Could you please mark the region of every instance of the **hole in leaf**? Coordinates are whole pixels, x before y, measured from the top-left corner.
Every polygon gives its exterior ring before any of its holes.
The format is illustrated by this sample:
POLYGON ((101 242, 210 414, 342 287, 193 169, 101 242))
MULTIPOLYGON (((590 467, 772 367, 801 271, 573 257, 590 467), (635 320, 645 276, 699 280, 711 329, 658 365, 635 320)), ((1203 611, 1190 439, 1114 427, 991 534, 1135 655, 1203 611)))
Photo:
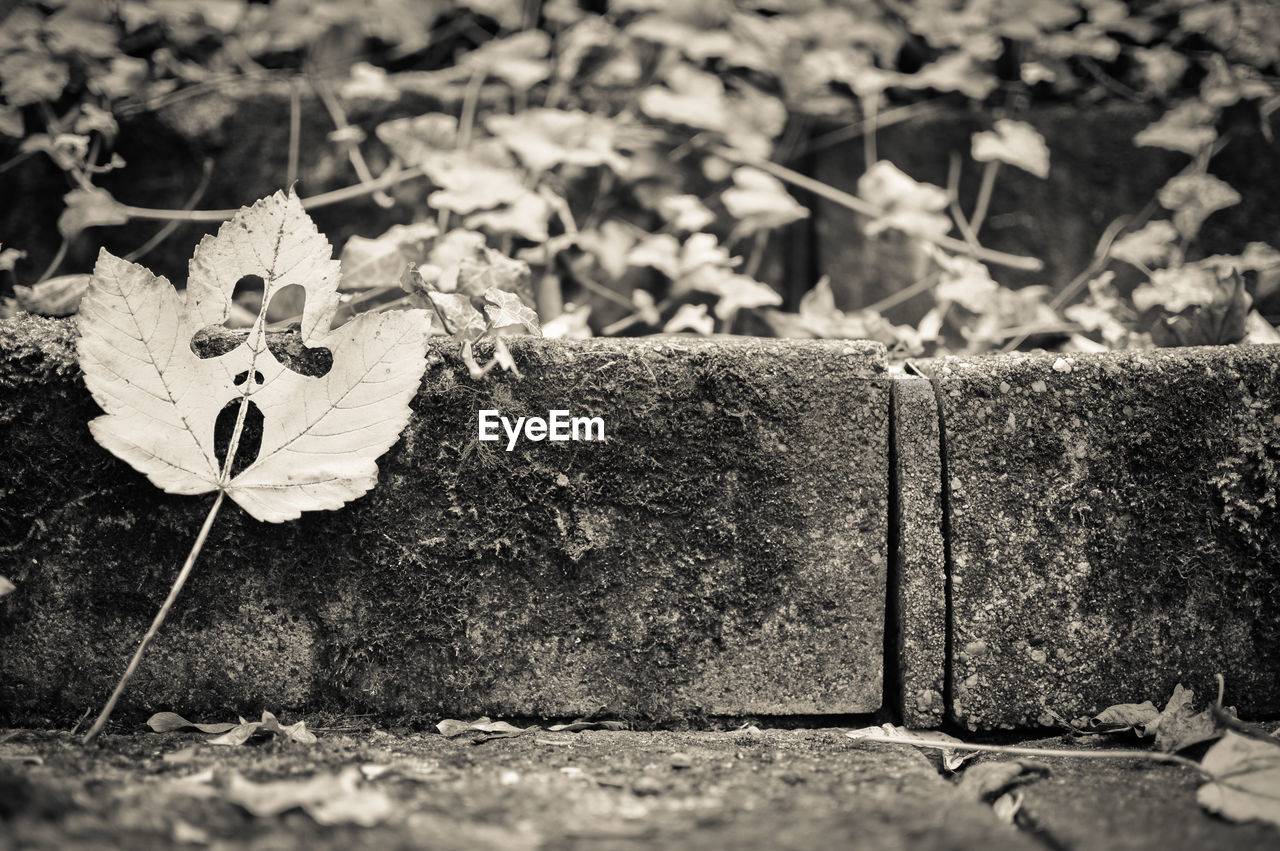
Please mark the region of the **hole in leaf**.
MULTIPOLYGON (((247 401, 248 407, 231 472, 233 478, 255 461, 261 447, 264 417, 257 405, 251 401, 247 401)), ((214 439, 215 451, 220 470, 225 465, 227 454, 242 400, 238 398, 227 403, 219 413, 215 423, 214 439)))
MULTIPOLYGON (((239 386, 243 385, 248 376, 248 370, 238 373, 233 380, 235 385, 239 386)), ((261 372, 254 370, 254 384, 259 386, 263 384, 265 380, 261 372)))
POLYGON ((318 377, 326 375, 332 367, 332 353, 325 347, 310 348, 304 345, 296 333, 300 325, 306 301, 306 288, 300 285, 292 284, 273 292, 267 307, 267 319, 271 322, 290 320, 290 328, 294 333, 268 336, 267 348, 281 364, 292 371, 305 376, 318 377))
POLYGON ((265 285, 262 277, 255 275, 246 275, 238 280, 233 290, 231 312, 223 324, 202 328, 194 334, 190 344, 191 351, 202 359, 219 357, 233 350, 243 342, 244 334, 236 330, 249 327, 260 312, 265 285))

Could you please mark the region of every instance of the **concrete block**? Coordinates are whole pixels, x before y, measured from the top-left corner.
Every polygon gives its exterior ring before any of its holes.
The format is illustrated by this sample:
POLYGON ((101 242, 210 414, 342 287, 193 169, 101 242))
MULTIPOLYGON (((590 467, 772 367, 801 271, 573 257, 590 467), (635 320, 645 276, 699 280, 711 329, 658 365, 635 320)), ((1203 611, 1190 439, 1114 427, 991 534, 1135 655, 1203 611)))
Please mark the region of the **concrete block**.
MULTIPOLYGON (((404 438, 382 459, 376 489, 338 512, 317 512, 281 526, 257 524, 229 503, 215 524, 198 566, 116 714, 125 723, 166 708, 194 717, 327 710, 421 720, 489 714, 572 716, 604 705, 626 716, 663 719, 709 715, 851 713, 881 706, 886 573, 889 382, 878 343, 662 338, 578 342, 519 340, 512 347, 524 380, 503 375, 473 382, 446 342, 436 346, 404 438), (515 418, 562 408, 605 419, 605 442, 495 444, 477 442, 477 411, 493 408, 515 418)), ((19 587, 0 602, 0 724, 68 723, 103 701, 171 584, 212 498, 167 496, 93 442, 85 424, 98 412, 78 378, 71 323, 27 318, 0 323, 0 571, 19 587)))
POLYGON ((1116 703, 1149 699, 1162 704, 1179 681, 1203 697, 1215 693, 1214 673, 1226 676, 1228 702, 1248 714, 1273 714, 1280 710, 1280 525, 1275 506, 1280 480, 1280 350, 1276 346, 1241 346, 1058 356, 1024 354, 939 362, 935 379, 941 403, 951 566, 952 688, 954 720, 972 729, 1048 725, 1052 711, 1071 718, 1116 703))
POLYGON ((937 405, 932 384, 924 378, 904 378, 893 382, 893 438, 894 476, 891 541, 896 557, 897 577, 890 576, 890 593, 896 604, 896 635, 886 657, 897 662, 899 692, 895 698, 903 709, 903 723, 910 727, 939 727, 944 719, 947 599, 941 496, 940 436, 937 405))

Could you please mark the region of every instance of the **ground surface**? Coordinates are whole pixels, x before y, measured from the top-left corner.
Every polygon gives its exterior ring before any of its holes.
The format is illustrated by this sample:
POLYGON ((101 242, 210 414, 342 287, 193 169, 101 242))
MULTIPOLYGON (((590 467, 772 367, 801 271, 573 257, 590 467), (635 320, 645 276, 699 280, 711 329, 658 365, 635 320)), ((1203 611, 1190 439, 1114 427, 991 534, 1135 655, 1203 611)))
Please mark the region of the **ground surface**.
POLYGON ((1230 825, 1203 813, 1195 804, 1196 776, 1182 767, 1124 761, 1105 763, 1060 759, 1042 760, 1049 773, 1019 787, 1024 801, 1011 826, 955 776, 942 772, 937 758, 908 747, 853 742, 840 729, 739 732, 533 732, 480 742, 428 733, 394 734, 368 730, 324 733, 310 746, 275 739, 240 747, 214 747, 199 733, 109 735, 87 750, 66 732, 0 731, 0 848, 47 849, 204 847, 265 849, 324 848, 556 849, 767 848, 943 849, 1277 848, 1280 832, 1260 824, 1230 825), (286 808, 290 800, 309 801, 306 808, 286 808))

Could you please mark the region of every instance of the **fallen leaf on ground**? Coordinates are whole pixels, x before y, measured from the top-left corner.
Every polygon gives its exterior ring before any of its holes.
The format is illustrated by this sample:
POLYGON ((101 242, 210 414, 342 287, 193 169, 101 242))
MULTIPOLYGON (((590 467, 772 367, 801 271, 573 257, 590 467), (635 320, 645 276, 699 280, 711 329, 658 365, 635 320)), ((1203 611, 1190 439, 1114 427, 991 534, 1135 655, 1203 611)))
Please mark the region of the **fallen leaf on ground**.
POLYGON ((1239 822, 1255 820, 1266 821, 1280 827, 1280 742, 1244 736, 1229 730, 1205 755, 1200 766, 1214 778, 1197 790, 1197 801, 1201 806, 1230 820, 1239 822))
MULTIPOLYGON (((962 740, 939 731, 913 731, 887 723, 882 725, 857 729, 846 733, 847 737, 855 740, 871 736, 886 736, 890 738, 907 738, 924 739, 937 742, 963 744, 962 740)), ((938 751, 942 757, 944 768, 949 771, 955 771, 966 762, 975 756, 976 752, 966 752, 960 753, 948 748, 942 748, 938 751)))
POLYGON ((473 722, 468 722, 451 719, 444 719, 436 725, 437 729, 444 737, 451 738, 456 737, 465 733, 478 733, 484 736, 495 736, 518 735, 530 732, 539 729, 536 725, 526 728, 520 728, 503 721, 494 722, 485 716, 473 722))
POLYGON ((234 722, 202 723, 192 722, 173 712, 159 712, 152 715, 146 723, 154 732, 161 733, 183 730, 197 730, 204 733, 215 734, 225 733, 241 725, 234 722))
POLYGON ((1095 732, 1120 732, 1134 728, 1141 736, 1147 725, 1156 721, 1160 714, 1150 700, 1139 703, 1119 704, 1110 706, 1088 720, 1089 729, 1095 732))
POLYGON ((957 786, 958 790, 971 799, 977 801, 993 801, 1009 791, 1012 786, 1032 781, 1049 774, 1049 768, 1041 763, 1031 761, 1010 760, 984 762, 967 768, 957 786))
POLYGON ((371 827, 385 820, 394 810, 394 805, 388 796, 378 790, 359 788, 360 769, 351 765, 338 774, 323 774, 299 780, 291 779, 257 783, 248 780, 234 771, 219 780, 222 796, 258 818, 271 818, 293 809, 301 809, 322 825, 350 824, 371 827))
POLYGON ((1196 744, 1218 738, 1223 732, 1212 711, 1207 708, 1199 712, 1195 711, 1192 704, 1194 692, 1178 684, 1155 725, 1155 746, 1165 753, 1173 753, 1196 744))
POLYGON ((234 746, 240 746, 258 734, 274 735, 303 744, 312 744, 317 741, 316 736, 307 730, 305 721, 300 721, 290 725, 281 725, 273 713, 263 710, 261 721, 240 723, 222 735, 210 740, 208 744, 234 746))
POLYGON ((604 730, 619 731, 628 729, 626 722, 618 721, 594 721, 578 720, 570 723, 554 725, 547 728, 550 732, 576 732, 586 730, 604 730))

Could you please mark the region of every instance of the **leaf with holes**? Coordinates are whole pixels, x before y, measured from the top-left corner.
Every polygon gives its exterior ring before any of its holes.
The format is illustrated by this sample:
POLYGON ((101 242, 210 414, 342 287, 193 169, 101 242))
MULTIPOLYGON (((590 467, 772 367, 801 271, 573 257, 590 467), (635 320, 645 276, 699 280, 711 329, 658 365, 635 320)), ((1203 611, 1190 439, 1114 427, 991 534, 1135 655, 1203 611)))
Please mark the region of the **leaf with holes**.
POLYGON ((394 443, 409 417, 408 404, 426 367, 423 352, 428 323, 422 311, 362 314, 335 331, 329 326, 338 302, 339 264, 294 195, 278 193, 241 211, 196 247, 185 299, 164 279, 102 250, 80 310, 79 360, 91 393, 106 413, 89 423, 96 440, 169 493, 192 494, 221 490, 258 520, 277 522, 297 518, 302 511, 337 508, 369 491, 377 477, 376 459, 394 443), (270 350, 262 314, 239 345, 215 357, 200 357, 191 346, 197 331, 226 322, 237 282, 249 275, 262 278, 264 305, 291 285, 301 286, 307 295, 300 333, 304 346, 329 350, 333 364, 324 376, 302 375, 285 366, 270 350), (261 443, 256 457, 236 475, 215 449, 215 421, 229 401, 238 405, 242 421, 251 407, 262 415, 261 443))

